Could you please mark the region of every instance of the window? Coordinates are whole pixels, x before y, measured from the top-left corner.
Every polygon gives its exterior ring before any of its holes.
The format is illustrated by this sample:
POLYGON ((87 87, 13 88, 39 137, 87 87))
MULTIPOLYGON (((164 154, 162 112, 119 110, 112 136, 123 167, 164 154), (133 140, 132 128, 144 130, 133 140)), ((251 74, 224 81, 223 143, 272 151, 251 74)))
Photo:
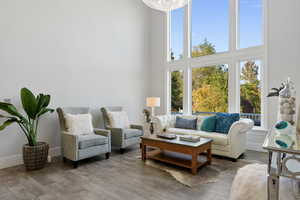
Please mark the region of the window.
POLYGON ((183 71, 179 70, 181 71, 172 71, 171 74, 171 112, 174 114, 182 113, 183 111, 183 71))
POLYGON ((249 118, 253 120, 254 120, 256 126, 261 126, 261 72, 260 74, 261 68, 261 61, 257 60, 250 60, 246 61, 240 62, 240 105, 241 117, 245 118, 249 118))
POLYGON ((191 20, 192 32, 191 37, 192 43, 191 56, 196 57, 208 55, 213 54, 219 52, 223 52, 228 51, 229 47, 229 0, 192 0, 192 7, 191 20))
POLYGON ((262 11, 262 0, 239 0, 239 48, 245 48, 262 45, 263 28, 262 11))
POLYGON ((215 66, 204 67, 198 68, 192 68, 192 109, 193 114, 208 114, 212 112, 228 112, 228 65, 217 65, 215 66))
POLYGON ((171 36, 170 53, 171 51, 170 59, 173 60, 178 60, 182 58, 183 54, 183 46, 184 26, 184 10, 182 7, 171 12, 171 20, 170 18, 171 24, 171 32, 170 30, 171 35, 170 38, 171 36))
POLYGON ((267 7, 265 0, 192 0, 189 4, 183 8, 170 12, 168 19, 170 19, 169 27, 165 45, 166 49, 169 53, 166 64, 167 70, 170 76, 167 87, 168 103, 167 101, 168 108, 167 112, 175 113, 198 114, 204 115, 219 112, 240 113, 242 118, 249 118, 254 120, 256 126, 263 128, 267 128, 267 121, 265 116, 267 106, 263 106, 266 101, 266 85, 267 81, 263 74, 267 74, 265 63, 266 47, 263 37, 266 24, 264 12, 267 7))

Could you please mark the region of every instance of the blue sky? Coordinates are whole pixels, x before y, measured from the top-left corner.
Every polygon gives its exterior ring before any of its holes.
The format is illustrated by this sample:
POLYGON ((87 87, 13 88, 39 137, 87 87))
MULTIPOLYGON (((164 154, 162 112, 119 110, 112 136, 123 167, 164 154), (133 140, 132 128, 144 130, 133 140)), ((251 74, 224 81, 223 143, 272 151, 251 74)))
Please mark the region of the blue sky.
MULTIPOLYGON (((192 0, 192 32, 191 36, 192 42, 192 46, 202 43, 205 38, 215 46, 217 52, 227 51, 229 47, 229 0, 192 0)), ((262 0, 239 0, 239 4, 240 16, 239 14, 240 47, 243 48, 258 45, 262 43, 262 0)), ((172 11, 171 18, 171 47, 177 59, 182 54, 183 44, 183 8, 182 8, 172 11)))

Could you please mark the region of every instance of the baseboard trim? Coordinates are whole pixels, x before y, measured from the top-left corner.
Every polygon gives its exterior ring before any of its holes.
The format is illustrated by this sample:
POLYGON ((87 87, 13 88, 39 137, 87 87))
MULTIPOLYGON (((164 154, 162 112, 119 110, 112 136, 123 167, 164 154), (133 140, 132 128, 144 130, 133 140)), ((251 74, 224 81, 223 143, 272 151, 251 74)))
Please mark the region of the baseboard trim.
MULTIPOLYGON (((23 159, 22 154, 17 154, 15 155, 3 157, 0 157, 0 169, 2 169, 19 165, 22 165, 23 163, 23 159)), ((49 156, 53 157, 58 156, 61 154, 60 149, 60 147, 49 148, 49 156)))

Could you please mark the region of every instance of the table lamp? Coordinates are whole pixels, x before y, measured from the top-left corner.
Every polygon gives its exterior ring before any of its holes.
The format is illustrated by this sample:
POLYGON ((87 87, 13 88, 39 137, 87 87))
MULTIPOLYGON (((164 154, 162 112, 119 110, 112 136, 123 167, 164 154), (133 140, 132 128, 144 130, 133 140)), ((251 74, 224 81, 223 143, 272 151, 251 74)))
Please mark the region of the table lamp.
POLYGON ((156 106, 157 107, 160 107, 160 98, 158 97, 147 97, 146 102, 147 107, 151 107, 151 115, 154 116, 155 114, 154 110, 156 106))

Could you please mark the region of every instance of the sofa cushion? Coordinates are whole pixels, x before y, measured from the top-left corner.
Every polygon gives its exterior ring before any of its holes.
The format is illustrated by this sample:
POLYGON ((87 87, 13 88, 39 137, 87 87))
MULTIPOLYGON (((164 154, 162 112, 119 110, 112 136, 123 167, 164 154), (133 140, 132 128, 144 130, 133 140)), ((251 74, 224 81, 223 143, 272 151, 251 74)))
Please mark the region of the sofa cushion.
POLYGON ((215 116, 211 116, 204 118, 201 126, 201 131, 211 132, 215 132, 216 128, 216 116, 214 115, 215 116))
POLYGON ((79 142, 79 149, 83 149, 95 146, 107 144, 108 142, 108 138, 104 136, 93 134, 89 134, 85 135, 80 135, 78 136, 79 142))
POLYGON ((138 137, 143 135, 142 131, 138 129, 124 129, 125 139, 133 138, 134 137, 138 137))
POLYGON ((216 128, 215 132, 221 133, 228 134, 230 128, 234 122, 239 121, 240 117, 241 116, 237 113, 229 114, 231 113, 217 113, 216 116, 216 128))
POLYGON ((207 132, 195 130, 182 129, 174 128, 170 128, 169 127, 168 132, 176 134, 193 135, 201 136, 201 137, 213 139, 213 144, 219 145, 223 145, 224 146, 229 144, 229 139, 227 135, 219 133, 213 132, 207 132))
POLYGON ((175 128, 190 129, 196 130, 197 126, 197 118, 191 119, 181 118, 183 117, 177 116, 176 119, 175 128))

